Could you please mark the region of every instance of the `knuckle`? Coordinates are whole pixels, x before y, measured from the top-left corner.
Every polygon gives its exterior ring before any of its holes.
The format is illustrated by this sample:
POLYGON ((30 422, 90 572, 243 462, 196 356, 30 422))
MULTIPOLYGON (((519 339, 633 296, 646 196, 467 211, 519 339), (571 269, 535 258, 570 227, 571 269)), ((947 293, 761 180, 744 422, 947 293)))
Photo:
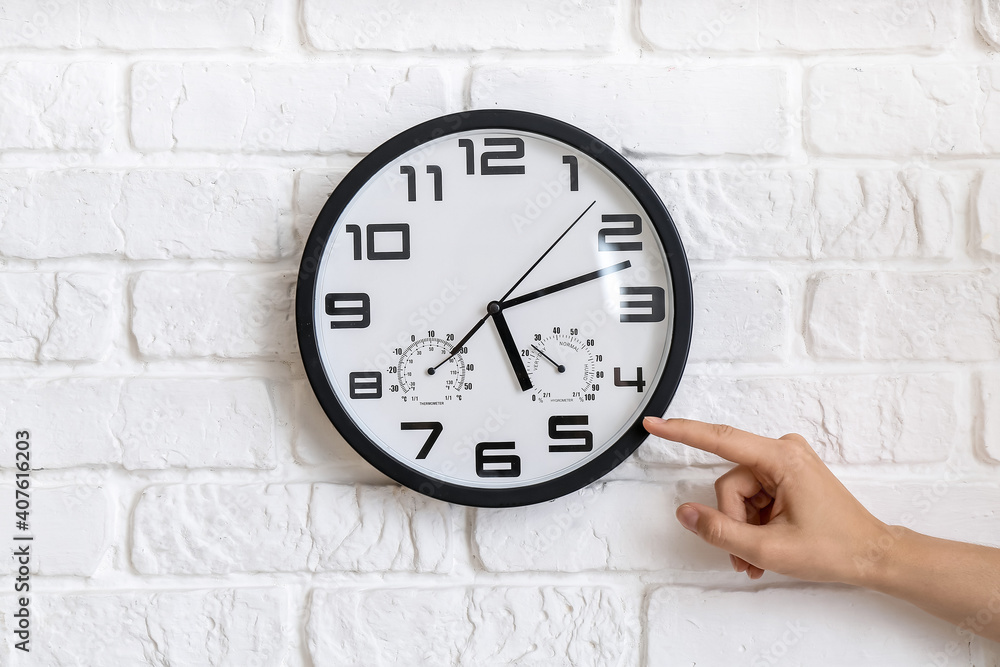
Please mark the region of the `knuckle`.
POLYGON ((788 433, 782 436, 781 436, 780 440, 788 441, 797 443, 801 445, 807 445, 808 441, 802 435, 792 432, 794 433, 788 433))
POLYGON ((725 530, 724 523, 717 517, 713 517, 706 522, 703 533, 705 540, 711 544, 716 545, 720 545, 724 543, 725 539, 725 530))
POLYGON ((713 424, 712 427, 715 435, 720 438, 727 438, 733 435, 735 431, 734 427, 730 425, 726 424, 713 424))

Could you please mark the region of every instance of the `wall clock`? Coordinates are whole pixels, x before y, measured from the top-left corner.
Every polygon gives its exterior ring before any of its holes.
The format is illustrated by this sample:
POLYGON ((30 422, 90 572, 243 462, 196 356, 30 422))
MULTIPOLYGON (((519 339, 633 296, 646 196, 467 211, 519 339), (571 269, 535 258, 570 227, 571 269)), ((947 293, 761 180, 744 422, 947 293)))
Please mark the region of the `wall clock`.
POLYGON ((663 414, 678 385, 688 353, 692 323, 691 282, 684 251, 668 212, 647 182, 625 158, 592 135, 561 121, 521 111, 483 110, 448 115, 412 127, 378 147, 345 176, 320 213, 305 246, 297 285, 296 316, 300 351, 311 386, 332 423, 359 454, 389 477, 429 496, 466 505, 492 507, 524 505, 552 499, 592 483, 626 459, 645 438, 641 417, 663 414))

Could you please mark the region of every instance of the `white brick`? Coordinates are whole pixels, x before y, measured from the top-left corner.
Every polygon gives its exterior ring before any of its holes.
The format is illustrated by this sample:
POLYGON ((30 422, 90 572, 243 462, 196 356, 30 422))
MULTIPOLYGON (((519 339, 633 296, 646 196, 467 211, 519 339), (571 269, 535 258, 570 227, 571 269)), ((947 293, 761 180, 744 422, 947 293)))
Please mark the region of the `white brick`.
POLYGON ((957 35, 957 23, 966 7, 957 0, 917 0, 903 4, 890 0, 843 0, 837 3, 809 0, 792 4, 781 0, 714 0, 691 6, 676 3, 646 2, 641 3, 640 20, 643 35, 658 48, 684 51, 690 57, 705 51, 789 49, 799 51, 816 51, 850 49, 878 50, 937 49, 950 45, 957 35))
POLYGON ((8 0, 0 9, 0 24, 6 27, 0 34, 0 47, 73 48, 101 47, 119 49, 190 48, 268 48, 277 41, 279 25, 273 14, 272 3, 267 0, 228 0, 223 3, 198 1, 192 2, 166 2, 155 0, 111 0, 107 2, 93 3, 76 0, 8 0))
POLYGON ((997 308, 1000 289, 997 276, 991 273, 927 273, 858 271, 820 273, 809 279, 806 342, 811 353, 817 357, 837 359, 915 359, 964 361, 980 359, 995 359, 1000 352, 1000 313, 997 308))
POLYGON ((111 217, 115 197, 108 194, 120 191, 121 175, 84 169, 52 172, 0 172, 0 255, 32 259, 89 255, 105 255, 121 253, 123 240, 111 217))
POLYGON ((89 361, 101 361, 107 357, 111 344, 114 329, 117 323, 117 314, 121 308, 121 284, 114 275, 79 273, 62 273, 55 276, 56 288, 54 306, 56 317, 40 350, 40 357, 44 360, 89 361))
POLYGON ((124 466, 129 469, 151 469, 175 467, 252 468, 275 468, 275 452, 273 432, 274 414, 266 383, 258 379, 221 380, 130 379, 125 384, 113 423, 115 435, 121 442, 124 466))
POLYGON ((538 665, 575 667, 636 664, 639 635, 634 602, 615 589, 565 586, 534 588, 521 587, 420 589, 416 588, 362 590, 318 589, 313 591, 306 634, 313 664, 334 664, 344 667, 378 665, 538 665))
POLYGON ((933 157, 969 154, 988 154, 1000 151, 1000 93, 996 90, 1000 68, 993 66, 971 67, 941 63, 924 63, 912 65, 823 65, 813 68, 807 81, 813 95, 808 109, 807 138, 816 149, 830 154, 894 156, 900 155, 933 157))
POLYGON ((295 275, 288 273, 239 274, 217 271, 190 273, 162 272, 142 272, 134 280, 132 290, 132 328, 140 353, 150 358, 183 357, 220 357, 235 358, 289 356, 296 348, 293 317, 293 290, 295 275))
POLYGON ((307 557, 312 546, 307 523, 311 486, 307 484, 225 486, 213 484, 155 486, 147 488, 141 495, 132 516, 132 563, 137 570, 146 574, 226 574, 232 572, 297 571, 306 569, 307 557))
POLYGON ((345 174, 341 171, 325 171, 308 170, 299 172, 296 193, 296 213, 313 221, 317 218, 323 207, 345 174))
MULTIPOLYGON (((0 384, 0 421, 13 429, 30 431, 32 445, 31 466, 36 469, 120 463, 121 455, 110 427, 110 420, 116 408, 121 384, 120 380, 75 378, 49 381, 7 381, 0 384)), ((14 466, 14 442, 12 438, 0 439, 0 460, 3 466, 14 466)))
POLYGON ((282 253, 282 237, 291 237, 292 179, 290 173, 242 170, 230 165, 220 169, 189 171, 140 170, 127 173, 89 170, 68 170, 52 172, 0 172, 0 255, 32 259, 89 255, 112 255, 124 253, 135 259, 203 258, 228 259, 277 259, 282 253))
POLYGON ((426 67, 413 67, 264 64, 186 63, 182 64, 140 63, 133 68, 132 79, 133 108, 132 137, 138 149, 161 150, 178 149, 233 151, 348 152, 367 152, 396 133, 419 122, 446 113, 454 104, 449 84, 442 70, 426 67))
POLYGON ((983 453, 994 462, 1000 463, 1000 377, 990 373, 984 373, 980 378, 980 387, 981 403, 980 408, 984 421, 980 446, 983 453))
MULTIPOLYGON (((34 536, 31 569, 33 573, 47 575, 89 576, 93 574, 111 543, 113 531, 110 522, 109 504, 106 492, 101 487, 89 486, 40 487, 36 485, 28 490, 31 504, 27 532, 12 530, 14 535, 30 535, 34 536)), ((5 515, 15 519, 15 490, 13 486, 0 487, 0 504, 5 515)), ((13 573, 16 564, 9 557, 0 560, 0 571, 13 573)))
POLYGON ((739 663, 755 667, 780 664, 838 665, 898 665, 969 664, 969 642, 955 632, 955 626, 935 618, 905 602, 865 590, 828 587, 786 588, 764 588, 757 590, 702 590, 686 588, 657 588, 650 596, 645 624, 648 634, 646 660, 650 667, 673 665, 733 665, 733 656, 740 655, 739 663), (955 641, 962 643, 959 662, 934 662, 936 654, 955 641))
POLYGON ((36 664, 57 665, 93 664, 120 665, 159 664, 168 665, 285 665, 290 628, 287 593, 282 587, 221 589, 177 592, 141 591, 126 593, 41 594, 32 598, 35 611, 31 649, 36 664))
POLYGON ((713 502, 712 489, 692 489, 685 485, 624 482, 603 482, 543 505, 497 510, 477 509, 473 537, 478 557, 488 571, 502 572, 541 571, 575 572, 595 570, 619 570, 652 571, 664 569, 723 569, 729 566, 728 559, 713 553, 709 547, 684 537, 687 532, 674 517, 675 508, 683 502, 693 500, 713 502))
POLYGON ((761 48, 790 49, 810 51, 848 49, 881 50, 926 49, 939 50, 951 46, 958 34, 960 21, 965 19, 966 3, 962 0, 915 0, 903 4, 893 0, 842 0, 836 3, 814 0, 792 4, 779 0, 760 0, 761 48))
POLYGON ((32 497, 31 530, 35 537, 37 571, 41 574, 80 575, 87 576, 94 572, 111 544, 113 529, 111 525, 112 514, 106 492, 101 487, 87 486, 66 486, 54 488, 35 488, 32 497))
MULTIPOLYGON (((776 377, 747 379, 715 376, 697 376, 687 373, 666 415, 726 424, 774 438, 793 432, 803 435, 826 462, 833 463, 905 463, 938 462, 946 460, 954 445, 957 420, 955 377, 937 374, 889 376, 856 375, 827 377, 776 377)), ((724 463, 721 459, 698 450, 651 436, 637 451, 638 460, 652 464, 699 465, 724 463)))
POLYGON ((35 360, 98 361, 104 359, 110 347, 112 332, 121 298, 119 285, 115 276, 81 273, 6 273, 0 276, 0 358, 35 360))
POLYGON ((307 170, 298 174, 296 190, 296 212, 294 230, 295 240, 299 247, 303 246, 321 210, 345 174, 341 171, 336 172, 307 170))
POLYGON ((485 66, 474 71, 471 86, 472 106, 478 108, 516 108, 550 115, 577 125, 619 149, 642 154, 715 154, 788 155, 794 133, 786 125, 788 77, 783 69, 771 67, 716 67, 696 69, 633 66, 621 67, 594 65, 573 69, 515 67, 485 66))
POLYGON ((0 33, 0 48, 23 47, 49 48, 54 47, 74 47, 80 44, 80 25, 78 7, 78 0, 7 0, 0 8, 0 23, 4 28, 0 33))
POLYGON ((0 66, 0 106, 4 111, 0 116, 0 149, 101 150, 109 147, 114 121, 112 110, 114 99, 113 66, 106 63, 42 63, 21 61, 0 66))
POLYGON ((982 92, 982 98, 975 106, 979 115, 978 119, 981 124, 980 132, 985 151, 993 154, 1000 153, 1000 66, 982 66, 978 69, 979 79, 979 86, 982 92))
POLYGON ((617 3, 612 0, 584 0, 570 3, 562 0, 518 1, 499 4, 470 4, 461 0, 436 0, 417 7, 398 0, 376 0, 365 3, 333 5, 317 0, 305 0, 303 18, 308 39, 315 48, 330 50, 375 49, 402 51, 417 49, 452 50, 481 50, 494 48, 552 50, 608 48, 615 34, 619 19, 617 3))
MULTIPOLYGON (((973 473, 969 465, 952 462, 931 469, 932 477, 923 483, 912 482, 848 483, 848 488, 877 518, 891 525, 902 525, 922 533, 942 538, 1000 547, 1000 515, 995 510, 997 491, 996 484, 977 484, 966 481, 973 473)), ((876 545, 874 553, 879 553, 876 545)))
POLYGON ((126 175, 121 196, 114 210, 114 220, 125 234, 127 256, 137 259, 202 258, 227 259, 277 259, 282 253, 280 239, 285 227, 290 224, 292 178, 286 173, 227 169, 184 172, 138 171, 126 175))
POLYGON ((55 295, 54 278, 51 274, 5 272, 0 277, 0 357, 14 359, 35 359, 56 317, 53 307, 55 295))
POLYGON ((691 58, 705 51, 733 50, 756 50, 761 49, 760 0, 706 0, 695 5, 644 0, 639 7, 639 24, 643 37, 656 48, 683 51, 686 58, 691 58))
POLYGON ((653 173, 650 178, 666 204, 682 236, 688 256, 693 259, 722 259, 734 257, 793 258, 943 257, 949 255, 953 229, 960 224, 958 187, 944 173, 918 168, 902 172, 882 170, 773 170, 760 168, 746 171, 720 170, 680 170, 653 173))
POLYGON ((359 571, 445 571, 451 568, 451 523, 449 506, 395 487, 362 487, 315 484, 225 486, 205 484, 156 486, 145 489, 133 514, 132 562, 138 571, 149 574, 224 574, 232 572, 359 571))
POLYGON ((695 312, 690 358, 695 361, 709 360, 720 361, 773 361, 783 359, 788 346, 790 320, 788 288, 776 273, 768 271, 733 271, 729 272, 697 272, 693 278, 695 312))
POLYGON ((452 565, 451 510, 449 505, 395 486, 350 486, 327 484, 315 484, 310 502, 309 524, 313 540, 313 546, 309 556, 309 569, 315 571, 345 571, 368 572, 391 571, 448 572, 452 565))
POLYGON ((277 44, 281 26, 274 13, 274 2, 270 0, 227 0, 223 2, 164 2, 160 0, 114 0, 100 3, 80 2, 81 45, 120 49, 194 48, 239 48, 266 49, 277 44))
POLYGON ((993 48, 1000 49, 1000 1, 996 0, 976 0, 976 23, 980 34, 993 48))
POLYGON ((976 212, 979 237, 978 241, 981 248, 994 256, 1000 256, 1000 170, 990 170, 983 173, 978 189, 978 195, 976 201, 976 212))

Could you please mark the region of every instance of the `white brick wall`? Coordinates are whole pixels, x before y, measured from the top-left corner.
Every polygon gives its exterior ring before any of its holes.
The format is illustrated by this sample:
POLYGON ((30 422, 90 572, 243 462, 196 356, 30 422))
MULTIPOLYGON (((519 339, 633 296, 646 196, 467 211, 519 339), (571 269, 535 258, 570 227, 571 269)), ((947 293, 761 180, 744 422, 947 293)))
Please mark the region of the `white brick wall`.
POLYGON ((876 516, 942 537, 1000 544, 1000 273, 1000 3, 995 0, 539 0, 535 2, 246 0, 8 0, 0 5, 0 478, 0 540, 10 549, 15 428, 32 431, 35 533, 33 656, 12 649, 14 560, 0 561, 0 664, 417 665, 998 665, 1000 649, 883 596, 841 587, 809 585, 769 574, 758 583, 732 573, 727 558, 678 526, 672 512, 684 499, 713 503, 712 481, 726 468, 717 459, 653 438, 607 479, 546 505, 508 510, 476 510, 442 504, 393 485, 349 448, 316 404, 297 357, 291 302, 302 243, 328 195, 359 157, 407 126, 453 110, 512 107, 547 113, 582 126, 629 155, 661 194, 685 241, 695 281, 696 315, 691 364, 669 414, 729 423, 773 436, 800 431, 876 516))

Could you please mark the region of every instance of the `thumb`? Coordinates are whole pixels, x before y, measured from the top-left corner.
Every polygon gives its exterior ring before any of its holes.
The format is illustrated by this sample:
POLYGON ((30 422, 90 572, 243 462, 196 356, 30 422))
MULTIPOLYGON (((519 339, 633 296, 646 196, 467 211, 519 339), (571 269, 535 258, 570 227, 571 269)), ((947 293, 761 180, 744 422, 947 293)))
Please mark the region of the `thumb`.
POLYGON ((725 550, 754 564, 758 544, 762 536, 759 532, 759 527, 734 520, 716 509, 696 503, 685 503, 678 507, 676 515, 680 523, 689 530, 697 534, 708 543, 725 550))

